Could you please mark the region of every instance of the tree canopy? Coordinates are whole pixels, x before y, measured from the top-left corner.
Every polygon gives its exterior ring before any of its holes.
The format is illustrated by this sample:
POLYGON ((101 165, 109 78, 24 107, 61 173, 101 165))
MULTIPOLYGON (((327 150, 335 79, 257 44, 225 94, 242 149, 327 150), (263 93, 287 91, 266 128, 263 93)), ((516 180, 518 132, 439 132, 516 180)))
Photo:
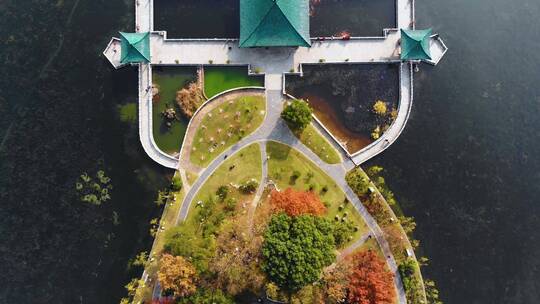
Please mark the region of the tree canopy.
POLYGON ((331 223, 327 219, 306 215, 291 217, 283 213, 272 216, 265 235, 262 253, 264 258, 263 269, 271 280, 281 287, 294 291, 301 289, 302 287, 319 279, 322 269, 332 263, 335 259, 334 248, 334 240, 331 223))
POLYGON ((290 102, 285 108, 281 114, 281 116, 292 128, 301 130, 308 126, 312 119, 312 114, 313 110, 308 103, 302 100, 295 99, 290 102))
POLYGON ((325 206, 320 200, 318 195, 311 191, 298 191, 288 187, 286 190, 280 192, 275 190, 271 194, 271 203, 274 209, 285 212, 290 216, 298 216, 304 214, 309 214, 317 216, 323 215, 327 211, 325 206))
POLYGON ((357 253, 350 257, 352 265, 352 270, 349 278, 348 295, 348 302, 362 304, 389 304, 394 303, 396 295, 392 273, 386 267, 385 261, 381 258, 372 250, 357 253))
POLYGON ((180 256, 173 256, 169 254, 165 254, 161 257, 160 266, 158 273, 158 280, 163 290, 167 292, 172 292, 173 295, 179 297, 184 297, 195 293, 196 289, 195 280, 196 282, 196 271, 192 264, 180 256))

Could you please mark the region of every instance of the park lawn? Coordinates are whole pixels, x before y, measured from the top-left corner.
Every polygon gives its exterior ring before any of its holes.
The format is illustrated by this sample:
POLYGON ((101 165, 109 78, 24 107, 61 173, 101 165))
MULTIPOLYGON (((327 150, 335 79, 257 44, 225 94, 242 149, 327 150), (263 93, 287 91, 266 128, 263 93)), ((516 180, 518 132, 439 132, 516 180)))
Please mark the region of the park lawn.
POLYGON ((172 155, 179 152, 188 124, 188 120, 181 115, 175 100, 176 92, 180 90, 192 82, 196 80, 197 75, 196 68, 188 67, 160 67, 162 68, 153 70, 153 83, 159 86, 159 98, 153 101, 152 112, 153 131, 154 139, 158 147, 163 151, 172 155), (170 129, 164 124, 164 120, 161 113, 167 108, 167 105, 175 107, 178 116, 180 117, 179 121, 175 121, 170 129))
POLYGON ((225 91, 235 88, 253 86, 260 87, 264 87, 264 78, 261 76, 252 76, 248 75, 247 67, 243 66, 204 66, 204 89, 206 97, 209 99, 225 91))
POLYGON ((332 164, 337 164, 343 162, 338 152, 327 140, 313 125, 311 122, 305 129, 301 130, 291 130, 300 141, 305 145, 321 159, 327 163, 332 164))
POLYGON ((260 96, 242 96, 230 102, 226 102, 209 112, 202 120, 196 133, 191 146, 190 160, 193 164, 204 167, 208 165, 213 159, 235 143, 239 142, 242 138, 256 130, 262 123, 264 119, 266 111, 266 102, 264 97, 260 96))
POLYGON ((314 191, 319 194, 321 200, 327 207, 327 218, 334 220, 337 214, 341 219, 347 211, 347 219, 360 229, 353 234, 353 241, 363 235, 368 229, 361 216, 352 204, 346 200, 345 194, 335 182, 315 164, 299 152, 287 145, 275 142, 267 142, 267 153, 270 158, 268 162, 268 169, 269 179, 275 182, 280 190, 283 190, 290 187, 295 189, 304 191, 309 190, 310 186, 314 186, 314 191), (300 172, 300 177, 295 181, 290 177, 295 170, 300 172), (328 192, 321 191, 324 186, 328 186, 328 192), (312 177, 308 178, 311 171, 312 177))
POLYGON ((193 185, 198 178, 198 174, 194 172, 186 170, 186 177, 189 184, 189 185, 193 185))
POLYGON ((155 259, 146 265, 145 270, 152 282, 140 286, 137 290, 133 303, 146 303, 152 301, 153 282, 156 282, 157 278, 158 265, 159 257, 163 251, 163 249, 165 242, 165 236, 167 231, 171 228, 175 226, 178 213, 183 199, 185 195, 185 191, 183 189, 177 192, 173 192, 173 198, 166 203, 160 222, 160 227, 164 227, 164 230, 158 229, 149 255, 155 259))
MULTIPOLYGON (((221 186, 228 186, 230 191, 227 197, 236 199, 237 203, 237 209, 241 212, 247 212, 250 203, 255 194, 244 194, 234 187, 254 178, 259 183, 261 182, 262 170, 262 166, 261 153, 259 144, 255 143, 244 148, 233 155, 219 166, 210 176, 199 190, 191 203, 190 209, 186 221, 187 225, 195 227, 195 231, 200 225, 197 215, 203 207, 196 204, 200 201, 204 203, 212 197, 216 196, 217 189, 221 186)), ((215 210, 211 211, 214 214, 223 212, 223 202, 217 202, 215 210)))

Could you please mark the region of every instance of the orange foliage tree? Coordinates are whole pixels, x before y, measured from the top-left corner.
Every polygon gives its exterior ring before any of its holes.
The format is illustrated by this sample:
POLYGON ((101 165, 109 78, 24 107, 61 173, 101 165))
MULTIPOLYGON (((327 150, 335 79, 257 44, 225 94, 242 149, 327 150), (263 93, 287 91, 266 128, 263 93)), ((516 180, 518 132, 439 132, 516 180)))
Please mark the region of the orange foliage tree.
POLYGON ((196 289, 195 280, 196 282, 196 271, 194 267, 191 263, 180 256, 175 256, 168 254, 163 254, 163 255, 160 261, 160 267, 158 271, 158 280, 164 291, 172 292, 175 297, 184 297, 195 293, 196 289))
POLYGON ((298 216, 304 214, 309 214, 317 216, 326 213, 326 208, 318 196, 318 195, 310 191, 297 191, 291 188, 284 190, 286 191, 279 192, 275 190, 271 192, 271 203, 274 211, 283 211, 290 216, 298 216))
POLYGON ((386 267, 385 261, 372 251, 366 251, 357 253, 350 257, 352 265, 352 271, 350 275, 348 291, 348 302, 358 304, 389 304, 394 303, 396 295, 394 287, 393 275, 386 267))

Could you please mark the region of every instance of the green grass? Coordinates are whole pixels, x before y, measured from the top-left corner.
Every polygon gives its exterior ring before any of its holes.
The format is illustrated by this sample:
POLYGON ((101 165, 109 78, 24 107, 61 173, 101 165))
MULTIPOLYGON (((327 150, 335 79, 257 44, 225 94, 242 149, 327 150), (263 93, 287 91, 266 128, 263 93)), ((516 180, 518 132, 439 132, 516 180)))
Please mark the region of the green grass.
POLYGON ((248 74, 247 67, 229 66, 204 66, 204 88, 206 97, 211 98, 216 95, 227 90, 240 87, 253 86, 257 86, 261 87, 264 86, 264 78, 260 76, 249 76, 248 74))
POLYGON ((241 140, 244 136, 248 135, 258 128, 264 119, 266 107, 264 97, 260 96, 244 96, 236 99, 231 103, 225 103, 214 109, 204 117, 196 133, 191 147, 190 160, 192 163, 200 166, 206 166, 218 155, 234 144, 241 140))
MULTIPOLYGON (((253 178, 261 183, 262 167, 261 153, 259 145, 255 143, 246 147, 232 156, 216 169, 206 181, 192 201, 186 222, 188 225, 193 226, 197 229, 200 224, 197 220, 197 215, 202 208, 196 204, 200 201, 204 202, 213 196, 215 196, 217 191, 220 186, 228 186, 230 191, 227 198, 235 198, 240 206, 243 203, 249 204, 253 194, 245 194, 234 188, 231 184, 238 185, 253 178)), ((213 213, 223 212, 223 204, 218 203, 213 213)), ((247 211, 247 208, 242 211, 247 211)))
POLYGON ((179 117, 181 112, 175 102, 176 92, 184 87, 188 84, 196 80, 196 69, 189 67, 165 67, 160 70, 154 69, 153 74, 153 82, 159 86, 159 101, 154 101, 152 111, 154 140, 159 148, 166 153, 173 154, 179 151, 187 128, 188 120, 184 118, 174 122, 172 128, 167 128, 163 123, 161 112, 166 108, 167 104, 175 106, 179 117))
POLYGON ((268 170, 269 178, 277 184, 280 190, 290 187, 299 190, 309 190, 311 184, 315 187, 314 191, 319 194, 320 198, 327 206, 328 211, 326 217, 333 220, 336 215, 343 217, 344 213, 348 212, 347 219, 360 228, 353 236, 353 240, 364 234, 367 230, 367 226, 354 206, 350 203, 346 201, 345 195, 329 175, 325 173, 316 165, 295 149, 283 144, 275 142, 267 142, 267 153, 270 157, 268 164, 268 170), (300 177, 294 181, 291 176, 295 170, 301 173, 300 177), (328 191, 322 191, 324 186, 327 186, 328 191), (313 173, 311 178, 309 178, 309 172, 313 173))
POLYGON ((292 130, 296 137, 305 145, 324 161, 330 164, 334 164, 341 163, 342 160, 338 152, 314 126, 310 124, 303 130, 292 130))

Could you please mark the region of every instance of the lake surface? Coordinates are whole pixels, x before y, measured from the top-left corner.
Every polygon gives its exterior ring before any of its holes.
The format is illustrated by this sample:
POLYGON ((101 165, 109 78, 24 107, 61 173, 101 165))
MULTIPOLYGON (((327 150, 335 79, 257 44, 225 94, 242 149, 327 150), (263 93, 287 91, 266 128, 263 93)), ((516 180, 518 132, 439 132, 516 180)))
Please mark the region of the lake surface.
POLYGON ((397 111, 399 98, 399 64, 332 64, 320 65, 303 65, 303 76, 290 75, 286 77, 286 92, 297 98, 305 99, 312 106, 315 115, 343 145, 350 154, 354 154, 374 141, 371 134, 378 128, 382 134, 392 122, 391 111, 397 111), (387 108, 385 115, 374 114, 373 107, 376 101, 383 101, 387 108))
MULTIPOLYGON (((117 118, 116 106, 137 100, 137 70, 128 68, 115 72, 100 55, 110 37, 120 30, 133 31, 133 1, 80 0, 74 12, 72 22, 67 24, 74 1, 34 2, 7 0, 0 4, 0 36, 5 43, 0 50, 0 102, 2 147, 0 154, 0 263, 0 303, 116 303, 124 293, 123 285, 141 272, 126 270, 128 260, 151 245, 148 222, 160 212, 152 203, 156 190, 164 186, 163 176, 170 173, 149 161, 140 147, 135 126, 121 125, 117 118), (105 169, 115 185, 112 201, 96 209, 82 204, 73 192, 75 179, 84 171, 92 173, 101 168, 105 169), (59 45, 59 32, 67 40, 41 79, 39 74, 59 45), (120 225, 112 225, 112 210, 120 215, 120 225)), ((421 253, 431 258, 431 265, 423 271, 425 275, 436 280, 445 303, 458 304, 494 303, 527 304, 540 302, 540 159, 540 118, 540 61, 539 0, 484 0, 470 1, 416 0, 418 28, 431 26, 441 34, 451 50, 437 68, 422 66, 415 79, 415 100, 410 122, 399 140, 369 164, 382 164, 386 169, 387 183, 393 188, 406 214, 415 216, 418 224, 416 236, 422 242, 421 253)))
POLYGON ((431 27, 442 36, 450 50, 438 67, 423 66, 415 76, 415 97, 411 120, 398 141, 370 164, 383 164, 387 171, 387 181, 403 204, 405 214, 416 216, 418 224, 416 236, 421 241, 422 253, 431 258, 431 266, 424 270, 424 274, 436 280, 445 303, 518 303, 523 304, 540 303, 540 135, 540 119, 538 115, 540 108, 540 25, 540 2, 528 0, 507 1, 501 0, 466 1, 416 0, 418 28, 431 27))
MULTIPOLYGON (((154 0, 154 29, 159 30, 167 30, 169 38, 238 38, 240 31, 239 14, 240 16, 239 0, 154 0)), ((354 36, 382 36, 383 29, 395 27, 395 0, 323 0, 311 6, 310 31, 311 37, 338 35, 342 32, 347 32, 354 36)))

